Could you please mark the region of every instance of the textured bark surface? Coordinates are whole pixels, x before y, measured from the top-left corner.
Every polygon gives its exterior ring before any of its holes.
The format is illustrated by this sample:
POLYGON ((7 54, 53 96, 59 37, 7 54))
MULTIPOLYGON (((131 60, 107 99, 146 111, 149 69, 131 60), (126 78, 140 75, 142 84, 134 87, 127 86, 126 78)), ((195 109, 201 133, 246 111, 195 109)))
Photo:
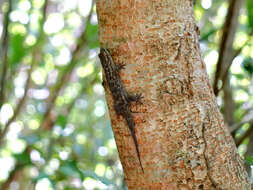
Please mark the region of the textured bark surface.
MULTIPOLYGON (((246 158, 250 156, 251 158, 253 155, 253 140, 252 142, 253 137, 253 133, 252 132, 250 136, 249 137, 249 139, 250 139, 247 151, 245 155, 246 158)), ((249 176, 252 180, 253 175, 252 177, 252 173, 251 164, 248 162, 247 161, 245 165, 246 165, 247 174, 248 172, 250 176, 249 176)), ((253 127, 253 123, 251 126, 253 127)))
POLYGON ((200 52, 198 40, 198 30, 193 17, 193 2, 189 0, 105 0, 96 0, 99 24, 99 38, 101 46, 112 50, 115 63, 126 63, 125 69, 120 73, 127 90, 134 93, 140 92, 144 95, 143 105, 133 105, 132 110, 136 125, 136 130, 144 172, 142 173, 136 154, 134 145, 125 121, 122 117, 117 117, 113 108, 113 100, 106 86, 106 95, 113 129, 120 157, 124 170, 126 182, 129 189, 164 189, 168 190, 183 189, 200 189, 245 190, 250 189, 246 172, 233 141, 219 111, 200 52))

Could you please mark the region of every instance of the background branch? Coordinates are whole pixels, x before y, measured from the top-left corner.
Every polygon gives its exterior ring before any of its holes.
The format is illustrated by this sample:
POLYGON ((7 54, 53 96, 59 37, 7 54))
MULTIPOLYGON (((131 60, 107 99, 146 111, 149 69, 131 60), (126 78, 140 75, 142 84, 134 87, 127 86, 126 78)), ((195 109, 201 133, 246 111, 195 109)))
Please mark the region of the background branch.
POLYGON ((221 89, 223 89, 227 80, 229 72, 229 70, 233 63, 233 60, 240 54, 244 47, 248 45, 250 41, 250 39, 251 37, 252 38, 253 33, 253 29, 249 34, 249 38, 250 37, 242 46, 236 50, 234 52, 232 57, 232 61, 227 64, 225 70, 224 68, 224 73, 222 77, 222 85, 221 89))
MULTIPOLYGON (((13 168, 9 174, 9 175, 6 181, 1 185, 0 190, 8 190, 10 186, 13 181, 18 180, 19 177, 21 176, 23 168, 27 165, 23 163, 22 163, 19 161, 17 161, 14 166, 13 168)), ((24 150, 22 154, 24 153, 29 155, 31 151, 32 150, 30 146, 27 146, 25 150, 24 150)))
POLYGON ((253 123, 251 123, 249 129, 245 131, 241 137, 237 140, 236 141, 236 145, 237 147, 248 137, 253 133, 253 123))
POLYGON ((5 88, 7 71, 8 71, 8 46, 9 36, 8 29, 10 21, 9 18, 10 14, 12 10, 12 0, 9 0, 8 3, 8 9, 4 17, 3 31, 2 38, 1 48, 2 66, 2 70, 0 84, 0 108, 1 108, 5 100, 5 91, 4 93, 5 88))
POLYGON ((216 66, 216 70, 213 87, 215 95, 217 96, 220 90, 218 84, 219 80, 223 78, 222 77, 224 73, 224 68, 226 68, 228 64, 232 63, 232 58, 231 54, 232 50, 232 46, 237 28, 238 22, 238 18, 242 4, 243 4, 243 0, 230 0, 229 3, 228 13, 227 14, 225 23, 223 29, 223 33, 219 50, 219 56, 218 61, 216 66))

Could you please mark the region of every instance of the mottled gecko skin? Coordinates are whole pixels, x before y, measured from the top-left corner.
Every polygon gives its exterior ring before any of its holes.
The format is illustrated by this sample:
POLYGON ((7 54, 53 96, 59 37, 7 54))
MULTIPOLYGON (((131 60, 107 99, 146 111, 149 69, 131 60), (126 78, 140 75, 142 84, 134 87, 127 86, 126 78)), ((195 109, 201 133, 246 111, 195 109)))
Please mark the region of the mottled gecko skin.
POLYGON ((143 167, 141 162, 138 144, 135 131, 135 125, 133 117, 130 108, 131 102, 135 102, 140 103, 140 99, 142 98, 141 94, 131 95, 127 92, 121 79, 119 74, 120 70, 124 68, 124 64, 115 65, 115 64, 108 50, 101 47, 99 57, 103 68, 106 80, 106 84, 108 85, 114 101, 114 108, 117 115, 119 115, 123 116, 126 121, 131 133, 135 146, 140 165, 143 172, 144 173, 143 167))

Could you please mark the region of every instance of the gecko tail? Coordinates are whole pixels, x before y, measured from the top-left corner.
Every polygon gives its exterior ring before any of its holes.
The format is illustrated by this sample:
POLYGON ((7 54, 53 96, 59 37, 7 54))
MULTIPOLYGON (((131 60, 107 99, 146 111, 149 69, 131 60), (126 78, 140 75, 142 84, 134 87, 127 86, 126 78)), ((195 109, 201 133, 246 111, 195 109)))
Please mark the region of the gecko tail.
POLYGON ((139 147, 135 131, 134 126, 135 126, 134 121, 132 117, 126 117, 129 119, 126 119, 131 133, 131 135, 133 139, 137 155, 139 162, 139 164, 141 168, 143 173, 144 173, 144 171, 140 156, 139 147))
POLYGON ((139 162, 141 168, 143 173, 144 173, 144 171, 142 163, 140 157, 139 151, 140 150, 136 149, 139 162))
POLYGON ((144 173, 143 165, 142 164, 139 151, 139 147, 136 136, 135 131, 133 134, 132 132, 133 131, 131 131, 134 142, 136 150, 137 155, 139 162, 141 168, 143 173, 144 173))

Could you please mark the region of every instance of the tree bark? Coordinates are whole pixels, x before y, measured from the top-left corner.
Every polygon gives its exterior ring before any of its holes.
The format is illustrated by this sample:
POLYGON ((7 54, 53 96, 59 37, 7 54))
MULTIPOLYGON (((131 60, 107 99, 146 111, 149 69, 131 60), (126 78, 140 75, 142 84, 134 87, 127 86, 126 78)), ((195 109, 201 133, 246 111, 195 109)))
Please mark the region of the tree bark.
POLYGON ((248 178, 234 143, 219 111, 200 52, 198 37, 198 28, 195 23, 193 15, 193 1, 173 0, 146 1, 142 0, 96 0, 99 25, 99 38, 101 46, 112 50, 112 54, 115 64, 122 63, 126 65, 120 74, 127 91, 133 93, 140 93, 144 96, 142 105, 132 105, 131 110, 135 121, 137 138, 139 146, 141 159, 144 170, 143 174, 139 164, 133 141, 124 118, 117 116, 113 107, 113 99, 107 86, 105 85, 106 96, 110 114, 112 126, 114 133, 127 184, 129 189, 199 189, 246 190, 250 189, 248 178))
MULTIPOLYGON (((245 158, 249 157, 253 157, 253 133, 251 129, 251 132, 249 136, 249 143, 247 147, 247 152, 245 154, 245 158)), ((247 161, 245 165, 246 167, 247 173, 248 173, 251 180, 253 179, 251 165, 252 164, 248 162, 247 161)), ((252 123, 250 127, 253 127, 253 123, 252 123)))

